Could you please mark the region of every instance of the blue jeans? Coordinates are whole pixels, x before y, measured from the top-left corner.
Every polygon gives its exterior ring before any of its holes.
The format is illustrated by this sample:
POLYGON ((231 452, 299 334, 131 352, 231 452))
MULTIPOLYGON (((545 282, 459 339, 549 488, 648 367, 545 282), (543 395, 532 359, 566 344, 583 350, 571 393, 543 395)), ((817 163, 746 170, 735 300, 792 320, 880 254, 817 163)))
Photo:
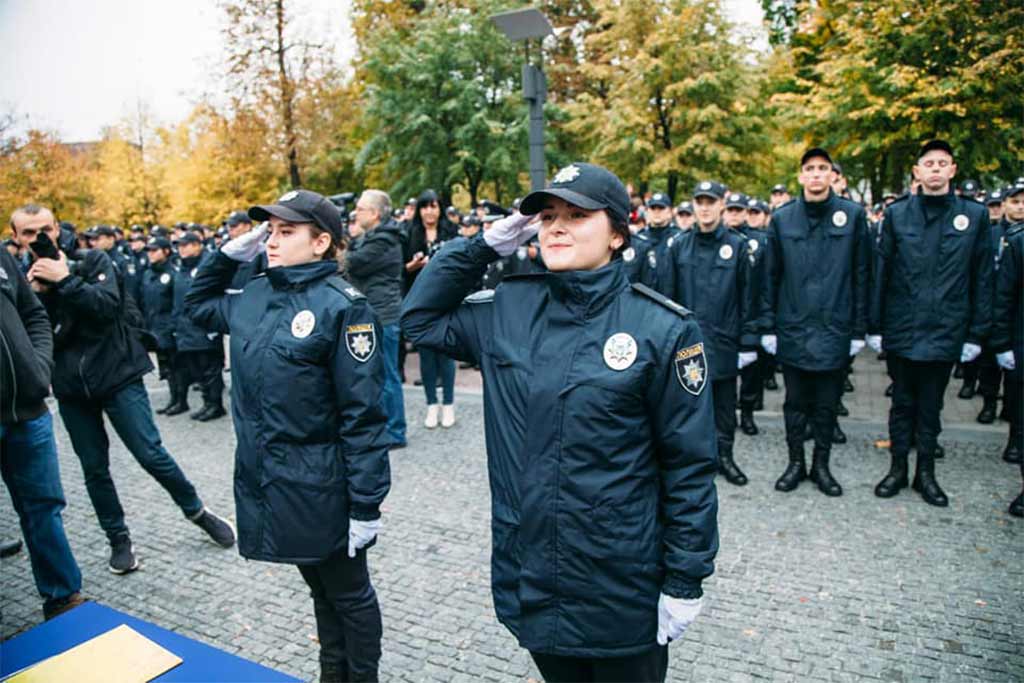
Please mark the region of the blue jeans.
POLYGON ((406 444, 406 423, 404 411, 404 397, 401 380, 398 369, 398 348, 400 331, 399 324, 383 325, 382 353, 384 354, 385 378, 381 398, 381 405, 388 419, 387 430, 390 437, 395 444, 406 444))
POLYGON ((203 506, 193 486, 163 446, 159 432, 155 424, 147 392, 141 378, 107 397, 90 401, 68 400, 58 401, 60 412, 83 470, 86 486, 101 527, 111 541, 128 534, 124 515, 109 468, 109 440, 104 427, 103 415, 105 411, 119 437, 141 466, 162 485, 187 517, 192 518, 202 512, 203 506))
POLYGON ((427 404, 432 405, 437 403, 437 385, 439 377, 442 384, 444 405, 452 405, 454 400, 455 361, 451 358, 427 349, 417 349, 419 356, 421 373, 427 404))
POLYGON ((0 470, 19 518, 22 532, 27 546, 34 578, 38 590, 48 606, 63 600, 81 589, 81 574, 68 542, 60 513, 65 506, 51 415, 48 411, 39 417, 12 425, 0 425, 0 470))

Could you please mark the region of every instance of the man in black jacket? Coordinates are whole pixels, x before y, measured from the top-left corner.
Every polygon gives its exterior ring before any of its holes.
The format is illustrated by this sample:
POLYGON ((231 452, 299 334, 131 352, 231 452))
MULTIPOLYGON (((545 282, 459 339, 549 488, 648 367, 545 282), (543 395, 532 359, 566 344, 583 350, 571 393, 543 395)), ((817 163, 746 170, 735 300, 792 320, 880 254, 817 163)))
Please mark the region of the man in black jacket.
POLYGON ((356 218, 349 228, 353 239, 346 253, 344 269, 348 280, 365 295, 379 318, 383 332, 382 349, 385 360, 385 381, 382 392, 382 408, 388 418, 388 432, 393 442, 392 449, 406 446, 406 425, 402 384, 398 368, 399 322, 401 306, 404 265, 400 226, 391 219, 391 205, 389 196, 383 191, 368 188, 360 195, 355 207, 356 218))
POLYGON ((44 599, 43 611, 47 619, 80 604, 81 574, 66 537, 60 511, 65 507, 51 416, 44 401, 49 392, 53 345, 49 321, 44 308, 32 292, 15 259, 5 250, 0 250, 0 454, 0 471, 20 521, 38 591, 44 599))
MULTIPOLYGON (((128 320, 132 307, 126 306, 113 265, 101 250, 77 251, 73 272, 65 253, 59 253, 57 259, 35 257, 27 277, 46 305, 54 331, 55 365, 52 382, 59 409, 84 472, 86 486, 100 523, 112 546, 109 569, 121 575, 139 568, 121 506, 109 469, 109 440, 102 420, 105 413, 124 443, 141 465, 165 488, 188 519, 197 524, 219 545, 231 548, 236 537, 230 524, 204 507, 193 486, 163 446, 153 416, 142 377, 154 368, 128 320)), ((52 212, 35 204, 16 209, 11 220, 16 236, 42 232, 56 235, 56 227, 52 212)))

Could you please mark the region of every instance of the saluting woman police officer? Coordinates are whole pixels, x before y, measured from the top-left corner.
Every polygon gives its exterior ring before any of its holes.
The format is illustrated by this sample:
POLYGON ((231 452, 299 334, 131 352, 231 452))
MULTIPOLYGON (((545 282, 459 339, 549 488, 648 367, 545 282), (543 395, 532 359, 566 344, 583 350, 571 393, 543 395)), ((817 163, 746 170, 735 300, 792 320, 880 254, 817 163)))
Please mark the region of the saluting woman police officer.
POLYGON ((492 586, 497 616, 528 650, 547 681, 662 681, 667 674, 667 641, 680 637, 702 608, 701 581, 712 573, 717 547, 716 441, 706 357, 699 326, 685 309, 642 285, 629 285, 619 255, 628 245, 628 194, 619 179, 601 167, 578 162, 560 170, 548 188, 525 197, 518 212, 479 235, 447 245, 426 267, 403 304, 403 332, 417 345, 480 365, 485 381, 485 424, 492 502, 492 586), (542 257, 550 272, 506 277, 497 290, 468 295, 491 262, 510 254, 539 230, 542 257))
POLYGON ((300 190, 286 193, 275 204, 250 208, 252 219, 270 223, 228 242, 200 269, 186 298, 186 309, 198 326, 230 334, 233 415, 237 441, 234 484, 240 555, 250 559, 296 564, 312 592, 320 644, 322 680, 376 680, 382 630, 380 609, 367 570, 366 548, 374 541, 380 522, 379 507, 390 487, 385 415, 379 409, 384 373, 382 357, 378 350, 381 328, 365 297, 337 275, 336 250, 342 236, 338 210, 318 193, 300 190), (241 263, 252 261, 262 249, 266 245, 267 271, 249 281, 240 294, 224 295, 241 263))

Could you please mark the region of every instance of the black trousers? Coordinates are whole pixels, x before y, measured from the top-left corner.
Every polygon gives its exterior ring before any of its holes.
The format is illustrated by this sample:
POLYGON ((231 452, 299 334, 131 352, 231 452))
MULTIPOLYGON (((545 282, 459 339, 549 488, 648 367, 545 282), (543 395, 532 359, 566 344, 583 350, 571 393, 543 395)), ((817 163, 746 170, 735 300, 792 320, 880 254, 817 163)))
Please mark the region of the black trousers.
POLYGON ((611 658, 582 658, 553 655, 530 652, 532 657, 546 683, 662 683, 666 678, 668 663, 668 646, 656 646, 647 652, 629 657, 611 658))
POLYGON ((174 371, 183 396, 187 396, 188 388, 195 383, 199 384, 204 404, 212 404, 221 405, 224 388, 223 371, 224 363, 223 352, 216 349, 198 351, 181 351, 176 354, 174 371))
POLYGON ((740 375, 739 406, 745 410, 753 410, 759 400, 763 400, 764 382, 766 377, 763 365, 768 354, 759 351, 757 360, 739 371, 740 375))
POLYGON ((354 558, 349 558, 346 549, 333 555, 318 565, 298 565, 299 571, 311 590, 321 651, 320 656, 321 666, 339 671, 343 679, 349 681, 377 681, 379 660, 381 656, 382 620, 378 601, 368 573, 366 549, 359 550, 354 558))
MULTIPOLYGON (((1010 438, 1014 439, 1019 447, 1024 441, 1024 368, 1018 367, 1014 371, 1005 373, 1006 381, 1004 387, 1004 404, 1010 420, 1010 438)), ((1024 472, 1024 463, 1022 463, 1022 472, 1024 472)))
POLYGON ((737 424, 736 410, 737 404, 737 396, 736 377, 726 379, 714 380, 712 386, 714 411, 718 448, 719 455, 732 455, 734 441, 737 424))
POLYGON ((790 449, 802 449, 807 422, 811 421, 816 451, 830 452, 832 443, 831 439, 836 419, 836 408, 842 393, 843 382, 847 369, 845 365, 839 369, 824 371, 809 371, 786 365, 781 365, 785 384, 785 396, 783 408, 787 443, 790 449))
POLYGON ((909 360, 889 353, 887 362, 894 384, 889 420, 891 451, 893 455, 906 455, 909 451, 916 432, 916 445, 920 453, 934 454, 937 448, 937 438, 941 431, 941 414, 944 394, 953 366, 953 362, 926 362, 909 360))

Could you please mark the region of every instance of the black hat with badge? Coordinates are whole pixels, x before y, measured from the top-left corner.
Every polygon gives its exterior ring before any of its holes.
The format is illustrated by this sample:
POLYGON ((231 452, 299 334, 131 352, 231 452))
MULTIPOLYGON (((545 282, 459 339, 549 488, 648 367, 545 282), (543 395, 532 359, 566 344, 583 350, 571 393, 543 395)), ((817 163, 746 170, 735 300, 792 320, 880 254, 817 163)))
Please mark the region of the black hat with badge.
POLYGON ((93 227, 90 231, 92 237, 105 236, 116 237, 118 232, 111 226, 102 224, 93 227))
POLYGON ((725 208, 733 208, 746 209, 747 207, 748 198, 745 194, 736 192, 727 194, 725 208))
POLYGON ((229 227, 234 227, 241 224, 251 224, 252 220, 246 212, 242 211, 233 211, 228 217, 225 222, 229 227))
POLYGON ((830 166, 834 166, 834 162, 826 150, 820 147, 813 147, 806 150, 801 157, 800 166, 803 167, 810 159, 817 158, 821 158, 827 161, 830 166))
POLYGON ((152 237, 146 245, 146 251, 161 249, 172 250, 171 242, 165 237, 152 237))
POLYGON ((946 140, 938 139, 934 139, 928 141, 922 145, 918 155, 919 159, 929 152, 937 150, 942 151, 948 154, 952 157, 954 154, 952 147, 946 140))
POLYGON ((764 212, 765 203, 758 199, 753 197, 748 197, 746 204, 746 207, 748 211, 764 212))
POLYGON ((191 243, 196 244, 202 244, 203 240, 198 234, 192 231, 189 231, 182 235, 176 242, 178 245, 191 243))
POLYGON ((692 195, 694 199, 701 197, 710 197, 714 199, 720 199, 724 197, 727 189, 721 184, 713 181, 702 181, 695 186, 692 195))
POLYGON ((680 215, 693 215, 693 211, 692 202, 684 201, 679 204, 675 209, 676 213, 680 215))
POLYGON ((1005 199, 1016 196, 1024 192, 1024 182, 1018 182, 1013 185, 1004 189, 1002 193, 1003 198, 1005 199))
POLYGON ((647 202, 647 208, 653 208, 657 207, 664 208, 669 208, 672 206, 671 201, 666 194, 658 192, 653 194, 647 202))
POLYGON ((980 184, 974 180, 967 179, 962 182, 959 187, 960 193, 973 196, 977 194, 981 191, 980 184))
POLYGON ((543 210, 548 197, 556 197, 585 210, 607 210, 612 219, 624 224, 628 219, 630 208, 629 195, 620 179, 610 171, 600 166, 582 162, 575 162, 561 169, 553 178, 545 189, 532 192, 522 200, 519 211, 524 215, 535 215, 543 210))
POLYGON ((312 223, 331 234, 336 244, 342 240, 341 215, 335 205, 318 193, 302 189, 290 191, 281 196, 275 204, 252 206, 247 213, 253 220, 262 222, 274 217, 292 223, 312 223))
POLYGON ((788 188, 783 184, 775 184, 771 189, 770 194, 788 194, 788 188))
POLYGON ((985 197, 984 202, 986 205, 990 205, 1001 204, 1004 197, 1004 192, 998 189, 995 189, 985 197))

